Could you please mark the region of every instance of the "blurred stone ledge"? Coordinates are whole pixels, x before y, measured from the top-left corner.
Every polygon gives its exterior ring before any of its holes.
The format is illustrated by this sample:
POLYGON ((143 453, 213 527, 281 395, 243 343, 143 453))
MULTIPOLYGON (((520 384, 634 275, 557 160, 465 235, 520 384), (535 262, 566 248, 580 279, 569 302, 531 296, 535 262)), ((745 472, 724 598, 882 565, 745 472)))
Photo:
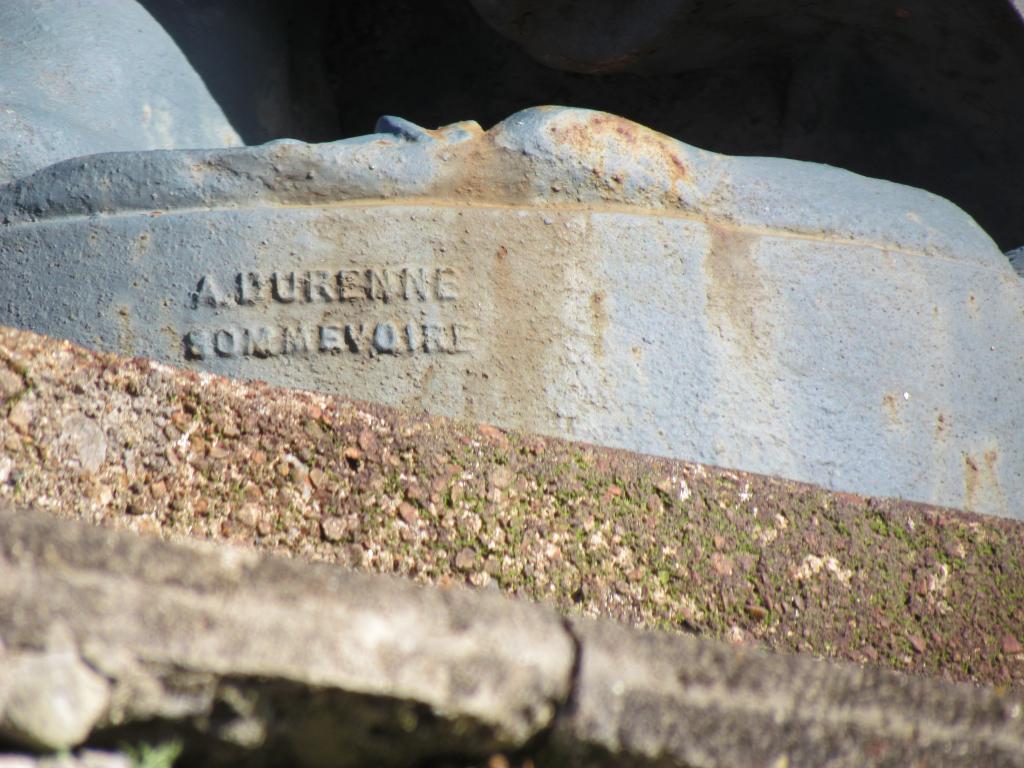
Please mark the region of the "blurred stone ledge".
POLYGON ((206 545, 177 545, 101 529, 5 504, 0 514, 0 733, 14 745, 46 750, 179 741, 187 764, 394 765, 566 765, 707 766, 1024 765, 1024 699, 1018 694, 745 649, 684 636, 639 632, 604 622, 564 620, 548 608, 471 590, 423 588, 392 579, 206 545))

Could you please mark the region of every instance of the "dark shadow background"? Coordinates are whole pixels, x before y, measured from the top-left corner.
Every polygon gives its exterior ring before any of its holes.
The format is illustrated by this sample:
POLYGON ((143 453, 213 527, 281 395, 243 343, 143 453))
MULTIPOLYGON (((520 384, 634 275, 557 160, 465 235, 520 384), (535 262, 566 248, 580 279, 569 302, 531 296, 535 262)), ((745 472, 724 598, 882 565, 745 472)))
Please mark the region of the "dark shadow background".
MULTIPOLYGON (((544 0, 509 0, 504 36, 483 20, 469 0, 350 0, 298 0, 287 4, 262 0, 146 0, 142 3, 173 36, 248 144, 284 137, 324 141, 372 132, 377 116, 394 113, 430 128, 470 118, 487 127, 526 107, 553 104, 593 108, 619 114, 701 148, 736 155, 771 155, 821 162, 930 190, 963 206, 1006 251, 1024 242, 1024 26, 1007 0, 938 3, 934 0, 785 2, 766 0, 710 4, 690 1, 688 15, 642 50, 626 50, 622 61, 601 59, 618 30, 594 27, 595 6, 615 6, 616 0, 546 0, 552 17, 537 16, 529 6, 545 7, 544 0), (537 61, 558 59, 562 43, 590 73, 565 71, 537 61), (593 48, 594 62, 578 60, 593 48)), ((649 4, 622 1, 614 12, 642 13, 672 0, 649 4)))

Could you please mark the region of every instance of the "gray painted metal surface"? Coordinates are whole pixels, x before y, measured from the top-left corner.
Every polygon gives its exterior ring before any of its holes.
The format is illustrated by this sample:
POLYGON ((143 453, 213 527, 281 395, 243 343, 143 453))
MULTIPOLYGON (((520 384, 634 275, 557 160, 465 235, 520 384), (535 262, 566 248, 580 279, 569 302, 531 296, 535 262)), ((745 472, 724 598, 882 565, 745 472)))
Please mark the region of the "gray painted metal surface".
POLYGON ((1024 518, 1024 360, 1019 343, 1024 319, 1024 284, 986 234, 958 208, 932 194, 818 165, 763 158, 731 158, 703 152, 614 116, 575 109, 541 108, 518 113, 487 133, 471 122, 429 132, 393 117, 382 120, 375 135, 320 145, 280 142, 254 148, 109 154, 70 160, 0 188, 0 322, 222 374, 259 379, 633 449, 796 478, 843 490, 894 496, 1024 518))
POLYGON ((171 37, 135 0, 106 0, 84 3, 55 2, 51 0, 4 0, 0 5, 0 180, 7 181, 69 157, 105 151, 189 147, 238 146, 241 141, 200 78, 171 37))

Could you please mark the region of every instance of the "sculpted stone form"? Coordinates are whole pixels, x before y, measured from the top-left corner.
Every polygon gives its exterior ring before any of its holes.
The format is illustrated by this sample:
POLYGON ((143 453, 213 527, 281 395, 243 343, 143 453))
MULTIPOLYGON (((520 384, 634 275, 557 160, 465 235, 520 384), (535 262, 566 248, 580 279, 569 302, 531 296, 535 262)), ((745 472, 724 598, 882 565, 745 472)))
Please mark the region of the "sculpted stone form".
POLYGON ((6 278, 0 285, 0 322, 222 374, 345 393, 353 397, 804 480, 840 489, 895 496, 1017 517, 1024 486, 1024 361, 1013 343, 1024 320, 1024 284, 986 234, 956 206, 928 193, 818 165, 766 158, 732 158, 703 152, 611 115, 574 109, 540 108, 518 113, 488 132, 469 122, 430 132, 396 118, 383 119, 376 134, 318 146, 286 141, 242 149, 107 154, 66 161, 0 188, 0 241, 6 278))
POLYGON ((4 0, 0 10, 0 180, 7 181, 69 157, 105 151, 155 149, 188 146, 238 146, 242 142, 180 49, 155 20, 135 0, 110 0, 86 5, 30 0, 4 0))

